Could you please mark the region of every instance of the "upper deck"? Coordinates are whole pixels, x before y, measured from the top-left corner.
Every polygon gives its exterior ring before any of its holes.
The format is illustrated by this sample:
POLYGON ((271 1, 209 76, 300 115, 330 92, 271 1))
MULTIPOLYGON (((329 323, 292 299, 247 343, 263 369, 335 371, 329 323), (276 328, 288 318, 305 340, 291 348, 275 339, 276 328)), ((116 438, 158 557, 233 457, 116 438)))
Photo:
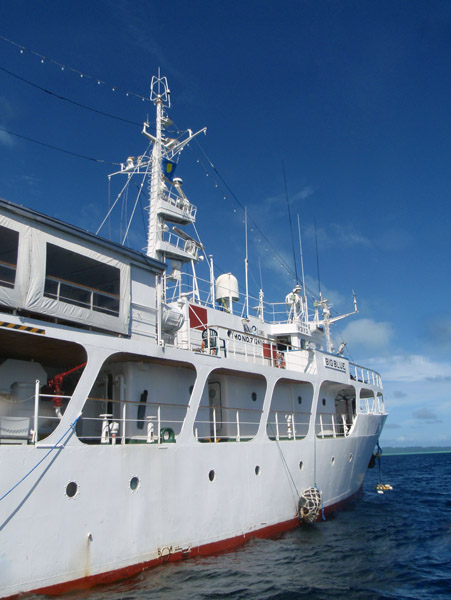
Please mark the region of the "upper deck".
POLYGON ((94 329, 109 334, 151 339, 154 344, 164 344, 196 353, 206 353, 220 360, 233 360, 250 365, 260 365, 349 382, 356 381, 382 389, 381 376, 374 371, 351 363, 344 357, 324 351, 324 328, 314 319, 293 319, 286 304, 261 304, 253 309, 257 316, 248 316, 245 304, 234 303, 227 308, 215 301, 210 282, 199 280, 188 282, 184 289, 181 278, 174 288, 166 287, 166 303, 161 298, 160 283, 165 270, 163 263, 109 241, 28 209, 0 200, 0 305, 3 311, 27 315, 39 320, 59 322, 73 327, 94 329))
POLYGON ((53 319, 83 327, 89 327, 117 334, 130 335, 133 310, 143 308, 153 315, 153 328, 156 320, 155 277, 163 272, 165 265, 139 253, 52 218, 0 199, 0 306, 7 310, 31 314, 45 320, 53 319))

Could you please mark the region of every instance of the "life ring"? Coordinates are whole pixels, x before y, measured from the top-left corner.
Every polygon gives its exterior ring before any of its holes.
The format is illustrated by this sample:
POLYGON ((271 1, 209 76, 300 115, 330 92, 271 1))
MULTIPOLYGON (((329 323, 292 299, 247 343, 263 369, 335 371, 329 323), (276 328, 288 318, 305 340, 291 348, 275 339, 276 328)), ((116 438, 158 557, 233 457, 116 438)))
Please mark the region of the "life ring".
POLYGON ((162 428, 160 431, 160 438, 163 443, 174 443, 175 441, 175 434, 173 429, 168 427, 166 428, 162 428))

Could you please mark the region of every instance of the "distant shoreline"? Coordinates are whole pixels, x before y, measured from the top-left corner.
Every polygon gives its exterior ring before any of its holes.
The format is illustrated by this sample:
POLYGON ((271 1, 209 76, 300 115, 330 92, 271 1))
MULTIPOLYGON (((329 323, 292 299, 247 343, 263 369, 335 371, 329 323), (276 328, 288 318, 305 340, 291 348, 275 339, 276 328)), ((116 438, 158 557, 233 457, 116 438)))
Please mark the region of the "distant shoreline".
POLYGON ((402 455, 423 454, 434 454, 451 453, 451 447, 408 447, 403 448, 401 447, 385 447, 387 448, 382 448, 384 456, 402 455))

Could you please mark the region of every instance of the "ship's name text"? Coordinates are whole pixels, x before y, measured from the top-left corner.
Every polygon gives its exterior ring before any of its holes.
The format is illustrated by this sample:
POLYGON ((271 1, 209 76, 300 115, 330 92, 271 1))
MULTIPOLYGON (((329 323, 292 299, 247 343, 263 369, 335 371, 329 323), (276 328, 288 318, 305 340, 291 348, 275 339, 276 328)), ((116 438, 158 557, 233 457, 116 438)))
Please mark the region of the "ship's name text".
POLYGON ((326 368, 334 369, 339 371, 346 372, 346 361, 337 359, 336 358, 328 357, 324 356, 324 363, 326 368))

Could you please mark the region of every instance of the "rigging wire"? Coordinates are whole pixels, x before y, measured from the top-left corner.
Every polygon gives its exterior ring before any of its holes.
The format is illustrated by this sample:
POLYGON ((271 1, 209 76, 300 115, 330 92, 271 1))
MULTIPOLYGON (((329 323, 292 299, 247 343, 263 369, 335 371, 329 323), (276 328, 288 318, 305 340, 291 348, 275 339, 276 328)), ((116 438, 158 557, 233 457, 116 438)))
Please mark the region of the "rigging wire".
POLYGON ((68 434, 72 435, 75 431, 75 427, 78 421, 82 415, 80 414, 69 426, 69 427, 59 439, 37 463, 15 484, 6 492, 0 497, 0 502, 2 501, 15 489, 41 464, 50 455, 52 451, 56 449, 60 450, 65 447, 69 437, 63 442, 61 446, 59 445, 68 434))
MULTIPOLYGON (((56 93, 30 81, 0 66, 1 71, 49 95, 78 107, 112 119, 136 126, 140 126, 141 124, 88 106, 56 93)), ((273 250, 281 265, 289 275, 294 275, 297 283, 298 277, 293 240, 291 213, 289 205, 284 164, 283 166, 284 179, 290 222, 290 229, 292 238, 294 265, 295 270, 294 272, 277 251, 256 223, 251 219, 254 226, 264 240, 273 250)), ((10 40, 0 34, 0 39, 20 49, 21 54, 27 51, 41 59, 42 64, 46 61, 54 64, 58 66, 63 70, 67 69, 83 77, 94 80, 99 84, 107 85, 104 81, 62 64, 35 51, 10 40)), ((22 135, 4 128, 0 128, 1 131, 20 138, 69 155, 93 162, 108 164, 116 166, 121 164, 91 157, 63 149, 22 135)), ((241 210, 245 210, 241 203, 205 152, 198 140, 195 141, 208 163, 210 167, 221 181, 241 210)), ((143 100, 149 100, 140 95, 126 90, 126 95, 132 95, 143 100)), ((317 260, 319 291, 321 296, 319 272, 319 267, 318 250, 317 253, 317 260)), ((113 86, 111 90, 115 91, 120 88, 113 86)), ((316 221, 315 224, 315 236, 317 245, 316 228, 316 221)), ((206 171, 205 165, 199 160, 206 171)), ((176 127, 177 133, 181 131, 176 127)), ((134 214, 136 207, 136 203, 133 212, 134 214)))
MULTIPOLYGON (((194 140, 213 171, 220 180, 222 184, 227 190, 238 206, 244 214, 245 208, 224 179, 214 164, 209 158, 197 139, 194 140)), ((253 226, 259 233, 261 237, 265 240, 266 244, 271 247, 275 255, 288 274, 295 277, 295 274, 292 269, 274 247, 273 245, 254 220, 250 218, 253 226)), ((205 170, 207 170, 204 164, 199 160, 205 170)), ((191 150, 191 146, 189 146, 191 150)))
POLYGON ((41 63, 47 62, 54 65, 58 66, 62 72, 66 70, 77 75, 81 78, 93 81, 100 85, 111 87, 111 90, 115 92, 117 91, 125 93, 126 96, 132 96, 144 101, 149 101, 150 99, 134 92, 127 90, 116 85, 109 84, 101 79, 76 69, 70 66, 63 64, 32 49, 28 48, 23 45, 13 41, 6 37, 0 34, 0 39, 18 49, 22 55, 26 52, 31 54, 40 59, 41 63))
POLYGON ((293 257, 293 262, 295 271, 296 283, 298 284, 299 282, 297 269, 297 265, 295 251, 293 231, 292 222, 291 212, 288 194, 286 176, 284 163, 282 160, 282 166, 284 181, 286 199, 289 219, 291 237, 293 257))
POLYGON ((134 125, 141 126, 141 124, 121 117, 116 116, 83 104, 73 100, 67 97, 60 95, 34 83, 0 66, 0 70, 21 81, 37 89, 62 101, 64 101, 83 109, 123 122, 134 125))
POLYGON ((25 136, 4 128, 0 126, 0 130, 8 134, 25 140, 48 148, 57 151, 86 160, 93 162, 100 163, 117 166, 121 164, 91 157, 70 151, 61 148, 53 145, 48 144, 32 138, 25 136))

